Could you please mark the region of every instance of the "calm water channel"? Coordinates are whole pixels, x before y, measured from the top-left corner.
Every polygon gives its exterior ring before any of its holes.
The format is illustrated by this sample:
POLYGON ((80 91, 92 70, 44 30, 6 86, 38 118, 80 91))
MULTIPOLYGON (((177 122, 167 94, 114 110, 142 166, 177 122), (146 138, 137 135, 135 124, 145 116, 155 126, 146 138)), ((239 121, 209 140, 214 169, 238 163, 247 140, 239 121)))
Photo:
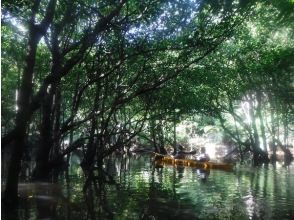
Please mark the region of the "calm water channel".
MULTIPOLYGON (((70 220, 95 219, 215 219, 294 219, 294 165, 284 167, 280 164, 257 167, 238 167, 232 172, 228 172, 219 170, 203 171, 194 168, 166 166, 159 168, 155 168, 149 155, 138 155, 129 157, 120 156, 106 161, 105 170, 114 177, 116 184, 112 184, 97 180, 94 186, 83 192, 84 179, 83 174, 78 164, 71 166, 69 173, 60 177, 58 184, 42 183, 21 183, 19 187, 22 198, 18 213, 19 219, 66 219, 70 220)), ((107 175, 105 181, 112 182, 107 175)), ((3 219, 15 218, 11 215, 3 219)))

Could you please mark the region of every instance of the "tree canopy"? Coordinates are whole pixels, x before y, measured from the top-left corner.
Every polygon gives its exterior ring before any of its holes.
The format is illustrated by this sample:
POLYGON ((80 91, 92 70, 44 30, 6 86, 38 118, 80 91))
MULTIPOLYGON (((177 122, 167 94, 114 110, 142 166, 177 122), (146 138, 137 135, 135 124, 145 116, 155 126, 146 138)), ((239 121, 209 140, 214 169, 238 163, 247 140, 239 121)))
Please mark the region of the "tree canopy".
POLYGON ((214 1, 206 0, 164 1, 158 0, 136 1, 131 0, 107 1, 77 0, 79 1, 39 0, 35 1, 2 1, 2 57, 1 61, 2 123, 2 148, 11 150, 10 164, 8 170, 5 195, 7 200, 12 200, 17 197, 17 183, 22 161, 27 152, 34 152, 30 158, 37 163, 32 177, 39 179, 47 177, 56 164, 77 149, 83 149, 83 159, 82 166, 86 173, 96 165, 103 163, 103 159, 114 152, 128 149, 138 136, 152 143, 156 152, 165 153, 166 139, 171 139, 171 127, 175 128, 177 123, 195 115, 213 118, 215 125, 220 127, 239 147, 240 153, 249 146, 256 160, 261 159, 265 160, 270 143, 283 146, 291 143, 291 133, 293 129, 293 10, 294 6, 293 1, 274 1, 270 2, 248 1, 214 1))

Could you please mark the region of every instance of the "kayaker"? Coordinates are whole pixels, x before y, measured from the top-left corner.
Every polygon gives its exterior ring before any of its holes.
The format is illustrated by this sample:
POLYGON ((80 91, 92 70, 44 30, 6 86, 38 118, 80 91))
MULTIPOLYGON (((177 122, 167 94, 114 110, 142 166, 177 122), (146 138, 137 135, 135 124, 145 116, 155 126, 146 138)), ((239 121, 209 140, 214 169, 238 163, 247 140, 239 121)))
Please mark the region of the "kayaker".
POLYGON ((207 162, 211 159, 210 158, 208 154, 206 154, 206 148, 205 147, 201 147, 201 151, 199 156, 197 156, 197 161, 203 162, 207 162))
POLYGON ((186 157, 186 155, 184 153, 184 147, 180 144, 177 145, 177 151, 171 156, 175 159, 185 159, 186 157))

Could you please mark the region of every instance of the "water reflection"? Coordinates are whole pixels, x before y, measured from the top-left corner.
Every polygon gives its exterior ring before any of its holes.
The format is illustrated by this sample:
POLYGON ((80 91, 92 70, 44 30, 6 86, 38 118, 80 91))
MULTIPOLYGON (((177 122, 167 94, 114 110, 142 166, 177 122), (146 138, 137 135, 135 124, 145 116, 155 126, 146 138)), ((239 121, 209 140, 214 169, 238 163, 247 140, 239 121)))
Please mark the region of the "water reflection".
MULTIPOLYGON (((108 158, 102 171, 95 171, 88 185, 84 188, 85 177, 75 169, 70 170, 59 177, 59 184, 42 184, 38 186, 28 183, 20 185, 22 201, 18 212, 19 219, 105 219, 230 219, 294 219, 294 167, 271 166, 273 165, 257 167, 237 167, 234 172, 227 172, 219 170, 202 170, 193 168, 172 166, 154 166, 152 159, 149 155, 139 155, 131 157, 119 156, 108 158)), ((4 219, 10 219, 5 214, 4 219)))
POLYGON ((197 173, 199 178, 204 182, 206 182, 207 179, 210 173, 210 171, 208 168, 207 170, 203 169, 197 169, 197 173))

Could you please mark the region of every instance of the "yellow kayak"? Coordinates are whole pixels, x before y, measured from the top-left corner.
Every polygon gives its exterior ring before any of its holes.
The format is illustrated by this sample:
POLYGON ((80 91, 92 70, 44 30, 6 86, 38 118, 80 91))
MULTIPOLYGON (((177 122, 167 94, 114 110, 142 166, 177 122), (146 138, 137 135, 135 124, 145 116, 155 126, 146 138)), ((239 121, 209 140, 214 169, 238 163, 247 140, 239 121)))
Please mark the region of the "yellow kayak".
POLYGON ((155 154, 155 161, 156 165, 161 165, 165 164, 172 165, 186 166, 190 167, 194 167, 202 169, 218 169, 225 170, 229 171, 233 169, 234 165, 232 164, 224 163, 206 162, 200 162, 195 160, 187 159, 176 159, 171 156, 164 156, 159 154, 155 154))

